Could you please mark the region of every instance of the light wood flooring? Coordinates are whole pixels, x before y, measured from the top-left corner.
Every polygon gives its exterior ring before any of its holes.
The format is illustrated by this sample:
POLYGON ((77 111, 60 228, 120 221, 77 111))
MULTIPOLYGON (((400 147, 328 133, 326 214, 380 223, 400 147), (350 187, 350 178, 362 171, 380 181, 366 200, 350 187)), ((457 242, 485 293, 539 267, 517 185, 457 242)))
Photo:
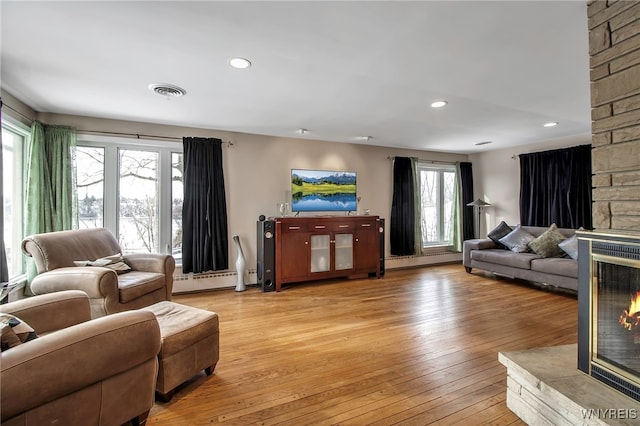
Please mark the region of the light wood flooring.
POLYGON ((524 424, 505 406, 506 370, 498 361, 498 352, 577 342, 577 300, 575 296, 543 290, 475 270, 469 275, 459 263, 415 269, 391 270, 380 280, 370 278, 313 282, 289 285, 279 293, 264 293, 253 286, 243 293, 232 289, 174 296, 176 302, 217 312, 220 320, 220 360, 212 377, 200 374, 180 388, 169 404, 156 403, 147 422, 148 426, 228 424, 233 425, 499 425, 524 424))

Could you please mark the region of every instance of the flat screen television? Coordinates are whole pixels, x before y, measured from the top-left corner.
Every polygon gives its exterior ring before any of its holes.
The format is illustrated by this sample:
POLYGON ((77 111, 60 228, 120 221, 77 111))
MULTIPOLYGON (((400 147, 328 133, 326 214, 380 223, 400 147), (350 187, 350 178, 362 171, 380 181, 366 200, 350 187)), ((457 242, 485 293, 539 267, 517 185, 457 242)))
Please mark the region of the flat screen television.
POLYGON ((357 210, 356 189, 356 172, 345 171, 291 169, 291 194, 292 199, 291 208, 292 212, 332 212, 341 211, 348 212, 357 210))

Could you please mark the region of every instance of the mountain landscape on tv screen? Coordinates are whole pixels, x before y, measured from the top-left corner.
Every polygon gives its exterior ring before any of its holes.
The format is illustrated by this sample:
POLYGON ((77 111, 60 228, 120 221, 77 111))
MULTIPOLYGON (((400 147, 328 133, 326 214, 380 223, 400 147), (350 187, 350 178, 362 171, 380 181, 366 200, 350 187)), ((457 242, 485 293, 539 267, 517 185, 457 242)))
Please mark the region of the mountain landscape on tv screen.
POLYGON ((356 194, 356 172, 350 172, 322 171, 313 170, 292 170, 291 178, 292 190, 292 211, 300 212, 303 211, 311 212, 316 211, 354 211, 357 209, 356 194))

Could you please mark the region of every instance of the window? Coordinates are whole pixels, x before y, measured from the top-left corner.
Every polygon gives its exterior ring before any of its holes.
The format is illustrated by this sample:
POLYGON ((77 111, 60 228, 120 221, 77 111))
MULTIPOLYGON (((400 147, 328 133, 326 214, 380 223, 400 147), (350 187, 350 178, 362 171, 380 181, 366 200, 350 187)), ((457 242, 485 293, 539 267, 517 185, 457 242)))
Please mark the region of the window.
POLYGON ((182 173, 182 144, 150 141, 142 143, 116 138, 91 138, 80 135, 76 152, 76 181, 78 189, 78 204, 79 226, 83 228, 106 227, 116 235, 124 253, 162 252, 172 253, 179 264, 181 257, 182 173))
POLYGON ((78 225, 80 229, 102 227, 104 226, 104 148, 100 147, 86 147, 78 146, 76 150, 76 178, 78 210, 78 225))
POLYGON ((172 155, 172 206, 171 218, 172 226, 172 253, 177 263, 181 263, 182 239, 182 222, 183 192, 183 173, 184 169, 183 162, 183 154, 174 152, 172 155))
POLYGON ((420 197, 422 242, 424 247, 448 245, 453 245, 454 207, 454 194, 456 182, 456 171, 455 166, 424 163, 418 163, 418 174, 420 197))
POLYGON ((13 279, 25 272, 24 260, 21 251, 21 243, 23 236, 23 192, 25 180, 23 154, 29 134, 26 128, 7 120, 3 116, 2 131, 2 148, 3 162, 2 166, 3 180, 4 240, 7 258, 9 277, 13 279))
POLYGON ((118 231, 121 248, 126 252, 159 252, 158 221, 159 217, 158 164, 159 156, 157 152, 126 149, 119 149, 119 204, 118 231))

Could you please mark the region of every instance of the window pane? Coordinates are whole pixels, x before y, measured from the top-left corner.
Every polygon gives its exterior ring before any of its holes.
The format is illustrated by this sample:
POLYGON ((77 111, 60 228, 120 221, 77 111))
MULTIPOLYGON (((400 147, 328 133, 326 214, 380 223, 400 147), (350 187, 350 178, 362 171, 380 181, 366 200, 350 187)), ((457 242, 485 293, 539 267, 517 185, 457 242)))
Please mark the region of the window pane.
POLYGON ((154 152, 120 149, 119 154, 119 172, 120 176, 119 189, 119 217, 118 226, 120 245, 125 252, 159 252, 158 229, 158 153, 154 152))
POLYGON ((454 212, 454 198, 456 179, 455 169, 446 166, 422 165, 419 170, 421 221, 422 240, 423 246, 449 245, 453 242, 454 212))
POLYGON ((76 174, 78 206, 79 229, 104 227, 104 148, 99 148, 78 146, 76 150, 76 174))
POLYGON ((453 219, 454 207, 453 200, 454 202, 455 179, 455 172, 444 171, 443 174, 443 210, 442 214, 443 218, 443 231, 442 240, 445 242, 453 242, 453 219))
POLYGON ((24 272, 23 259, 20 248, 22 233, 22 172, 22 149, 25 137, 3 127, 2 132, 2 151, 3 159, 2 163, 3 183, 4 243, 6 252, 9 277, 14 277, 24 272))
POLYGON ((423 245, 440 241, 439 240, 439 181, 437 172, 430 170, 420 170, 420 179, 421 197, 420 197, 422 216, 422 220, 421 227, 422 231, 423 245))
POLYGON ((183 196, 183 153, 172 153, 171 157, 172 169, 172 249, 172 253, 178 264, 181 264, 182 252, 182 218, 183 196))

